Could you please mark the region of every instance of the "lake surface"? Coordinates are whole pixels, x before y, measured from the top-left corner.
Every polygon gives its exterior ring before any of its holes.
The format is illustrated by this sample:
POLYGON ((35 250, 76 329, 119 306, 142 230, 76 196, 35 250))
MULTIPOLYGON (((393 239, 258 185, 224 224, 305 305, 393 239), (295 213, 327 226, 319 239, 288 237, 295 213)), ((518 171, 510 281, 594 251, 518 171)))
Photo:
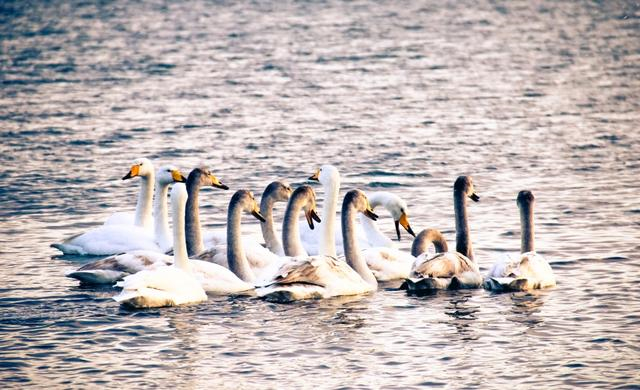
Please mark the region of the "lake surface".
MULTIPOLYGON (((452 388, 565 387, 639 388, 640 384, 640 49, 640 5, 636 2, 436 2, 346 2, 326 1, 271 2, 51 1, 3 1, 0 5, 0 277, 0 378, 3 387, 91 388, 97 386, 183 388, 406 388, 427 386, 452 388), (342 195, 350 188, 392 191, 408 201, 413 229, 438 228, 454 240, 452 185, 458 174, 472 175, 482 201, 470 205, 469 216, 476 257, 484 273, 497 257, 519 251, 519 220, 515 200, 518 190, 529 189, 536 195, 537 250, 550 261, 558 279, 557 288, 529 293, 495 294, 477 290, 413 297, 386 287, 368 296, 280 305, 249 298, 213 297, 199 306, 137 311, 122 309, 112 299, 115 288, 83 288, 63 274, 90 259, 62 257, 48 245, 101 223, 115 210, 134 210, 138 181, 120 181, 135 157, 178 165, 185 172, 205 161, 232 190, 247 188, 258 194, 274 178, 300 185, 320 164, 332 163, 342 171, 342 195)), ((205 190, 201 193, 202 221, 207 228, 224 228, 226 207, 233 191, 205 190)), ((382 230, 393 236, 393 221, 381 210, 382 230)), ((245 232, 259 232, 257 223, 245 218, 245 232)), ((406 233, 399 246, 408 250, 411 243, 406 233)))

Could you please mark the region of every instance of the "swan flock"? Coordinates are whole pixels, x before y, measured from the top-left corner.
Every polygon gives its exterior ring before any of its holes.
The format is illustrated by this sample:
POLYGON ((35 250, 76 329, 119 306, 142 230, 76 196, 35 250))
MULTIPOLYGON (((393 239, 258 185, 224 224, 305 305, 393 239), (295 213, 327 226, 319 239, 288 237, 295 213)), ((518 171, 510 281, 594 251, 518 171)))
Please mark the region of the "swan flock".
POLYGON ((423 294, 444 290, 483 288, 492 292, 526 291, 551 287, 557 282, 548 262, 535 251, 533 214, 535 198, 531 191, 520 191, 516 200, 521 222, 521 253, 516 256, 496 259, 483 276, 473 251, 467 206, 480 200, 469 175, 456 178, 453 188, 456 240, 454 250, 450 248, 443 234, 431 227, 415 234, 410 224, 407 202, 391 192, 366 193, 357 189, 350 190, 340 199, 340 175, 336 167, 324 164, 309 177, 310 182, 318 182, 322 187, 323 200, 319 210, 314 187, 304 184, 294 189, 284 182, 275 181, 267 185, 258 203, 252 192, 240 189, 233 194, 228 206, 226 229, 205 232, 199 222, 200 191, 212 187, 223 191, 229 189, 206 167, 196 167, 185 177, 175 166, 165 165, 156 170, 149 158, 136 159, 122 180, 139 180, 140 189, 134 213, 117 212, 108 217, 102 225, 50 245, 65 254, 102 256, 66 274, 84 284, 110 284, 121 290, 113 299, 121 304, 135 309, 203 303, 209 295, 251 295, 274 303, 373 293, 380 283, 395 282, 410 294, 423 294), (396 234, 393 240, 382 233, 377 223, 379 209, 386 209, 393 219, 396 234), (260 221, 262 239, 242 236, 243 215, 260 221), (401 240, 401 228, 414 238, 410 253, 397 248, 394 240, 401 240), (280 225, 275 220, 273 211, 278 203, 285 203, 285 215, 280 225), (172 226, 169 226, 168 196, 171 185, 170 198, 172 226))

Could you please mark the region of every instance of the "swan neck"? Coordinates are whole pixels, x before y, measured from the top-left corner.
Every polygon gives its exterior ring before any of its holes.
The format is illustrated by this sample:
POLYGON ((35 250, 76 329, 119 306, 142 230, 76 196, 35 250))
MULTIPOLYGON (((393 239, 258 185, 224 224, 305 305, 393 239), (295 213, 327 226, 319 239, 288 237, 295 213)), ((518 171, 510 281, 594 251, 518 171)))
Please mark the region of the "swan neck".
POLYGON ((282 230, 283 238, 283 248, 285 256, 305 256, 306 252, 302 244, 298 227, 300 211, 301 211, 306 202, 305 198, 294 195, 291 198, 287 206, 284 217, 282 230))
POLYGON ((199 217, 199 193, 201 185, 199 183, 199 175, 190 174, 186 184, 188 195, 188 199, 186 205, 185 228, 188 252, 189 256, 195 256, 205 250, 203 239, 201 233, 201 227, 199 217))
POLYGON ((523 253, 535 251, 535 245, 533 214, 533 203, 529 203, 521 206, 520 209, 521 231, 521 253, 523 253))
POLYGON ((414 241, 412 245, 411 252, 412 256, 416 257, 428 251, 429 246, 433 244, 437 253, 443 253, 448 251, 448 245, 444 237, 439 230, 432 229, 427 229, 418 234, 414 241))
POLYGON ((265 194, 261 200, 260 209, 261 215, 265 218, 265 222, 260 224, 262 232, 263 238, 265 241, 267 248, 273 253, 280 255, 284 255, 282 244, 275 231, 273 215, 273 208, 275 201, 270 197, 265 194))
MULTIPOLYGON (((369 218, 362 214, 358 214, 359 221, 368 243, 372 244, 375 246, 390 246, 391 240, 378 229, 378 224, 369 218)), ((373 205, 370 206, 375 210, 373 205)))
POLYGON ((323 204, 322 219, 323 222, 320 226, 321 232, 319 250, 319 255, 324 255, 336 257, 335 232, 335 222, 337 210, 340 185, 340 179, 337 177, 332 177, 326 185, 324 185, 325 197, 323 204))
POLYGON ((172 200, 173 229, 174 259, 174 265, 179 268, 188 271, 190 267, 188 256, 185 233, 185 203, 177 200, 172 200))
POLYGON ((155 193, 153 202, 154 234, 155 240, 160 244, 163 250, 167 250, 171 246, 168 218, 167 198, 169 185, 167 184, 162 185, 158 183, 156 183, 155 193))
POLYGON ((254 276, 248 261, 242 244, 240 227, 242 214, 242 209, 233 197, 229 206, 227 220, 227 257, 229 268, 236 276, 246 282, 251 283, 254 281, 254 276))
POLYGON ((462 191, 454 191, 454 203, 456 235, 456 251, 462 254, 472 260, 474 260, 473 252, 469 229, 467 213, 467 198, 462 191))
POLYGON ((140 185, 140 189, 136 206, 134 224, 137 226, 147 229, 151 229, 153 224, 152 215, 152 208, 155 174, 151 171, 148 175, 139 177, 141 178, 140 185))
POLYGON ((367 265, 366 261, 362 256, 356 236, 355 223, 357 211, 356 210, 348 199, 345 199, 342 209, 341 216, 341 221, 344 250, 344 254, 348 265, 353 269, 369 284, 373 286, 377 286, 377 280, 367 265))

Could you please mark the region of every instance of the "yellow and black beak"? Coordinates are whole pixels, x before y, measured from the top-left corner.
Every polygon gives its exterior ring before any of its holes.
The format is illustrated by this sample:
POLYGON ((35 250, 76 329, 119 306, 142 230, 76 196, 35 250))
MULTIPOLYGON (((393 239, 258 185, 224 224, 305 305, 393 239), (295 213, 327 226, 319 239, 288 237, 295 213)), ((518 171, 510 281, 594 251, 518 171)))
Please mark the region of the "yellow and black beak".
POLYGON ((473 193, 469 196, 471 200, 475 201, 473 202, 477 202, 481 199, 480 198, 475 192, 473 193))
POLYGON ((308 180, 319 181, 320 169, 317 169, 313 175, 308 178, 308 180))
POLYGON ((374 221, 375 221, 379 218, 377 214, 374 213, 372 208, 369 206, 367 206, 367 207, 363 213, 366 216, 374 221))
POLYGON ((209 177, 212 183, 212 186, 225 190, 227 190, 230 188, 222 183, 219 179, 212 174, 210 174, 209 177))
POLYGON ((400 217, 396 222, 395 220, 395 227, 397 235, 398 241, 400 241, 401 237, 400 231, 399 227, 401 226, 410 234, 414 237, 416 236, 411 227, 410 226, 407 215, 403 212, 400 217))
POLYGON ((263 223, 266 221, 264 217, 261 214, 257 206, 257 204, 252 211, 251 214, 253 216, 257 219, 262 223, 263 223))
POLYGON ((175 169, 171 171, 172 178, 174 182, 182 182, 182 183, 186 182, 186 178, 182 175, 180 171, 176 169, 175 169))
POLYGON ((310 211, 305 212, 305 216, 310 229, 313 230, 314 226, 313 222, 314 220, 320 224, 321 220, 314 209, 308 210, 310 211))
POLYGON ((140 165, 133 165, 130 170, 122 179, 122 180, 126 180, 137 176, 139 175, 140 165))

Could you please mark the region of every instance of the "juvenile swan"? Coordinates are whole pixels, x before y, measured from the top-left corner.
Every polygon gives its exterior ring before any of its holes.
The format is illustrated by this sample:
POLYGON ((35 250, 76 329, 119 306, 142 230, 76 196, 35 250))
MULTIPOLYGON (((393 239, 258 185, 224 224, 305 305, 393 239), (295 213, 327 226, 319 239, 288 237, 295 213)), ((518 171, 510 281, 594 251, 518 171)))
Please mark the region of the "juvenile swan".
POLYGON ((405 282, 401 288, 405 288, 410 293, 418 293, 442 289, 479 288, 482 284, 482 280, 477 263, 475 262, 470 238, 466 206, 468 197, 476 202, 480 199, 475 192, 471 177, 467 176, 459 176, 454 185, 454 206, 456 226, 456 252, 446 251, 447 247, 446 242, 439 231, 425 231, 420 233, 414 242, 412 250, 417 257, 412 269, 410 277, 405 282), (424 251, 429 243, 434 243, 437 253, 432 256, 416 253, 420 250, 424 251))
POLYGON ((509 258, 497 260, 488 273, 484 285, 486 289, 494 291, 520 291, 544 288, 555 286, 556 282, 554 274, 548 262, 540 255, 535 252, 534 243, 534 230, 533 213, 535 198, 531 191, 519 191, 517 198, 517 203, 520 212, 521 230, 521 254, 519 258, 509 258))
MULTIPOLYGON (((355 235, 355 220, 359 211, 373 219, 378 219, 371 209, 364 193, 358 190, 352 190, 347 193, 343 202, 341 215, 343 240, 345 244, 344 250, 346 262, 339 260, 331 256, 315 256, 311 257, 301 256, 292 259, 281 266, 270 280, 266 281, 257 291, 259 296, 269 301, 280 302, 289 302, 297 300, 327 298, 337 296, 362 294, 376 290, 377 282, 361 255, 355 235)), ((298 230, 285 226, 283 241, 285 253, 295 254, 297 243, 289 235, 298 234, 298 230)), ((290 202, 297 198, 297 192, 305 191, 306 204, 315 204, 314 192, 307 186, 303 186, 295 190, 290 202)), ((307 221, 314 217, 308 212, 307 221)))
POLYGON ((135 308, 141 308, 173 306, 203 302, 207 300, 207 296, 201 285, 192 273, 187 253, 184 237, 184 209, 187 198, 187 192, 184 184, 175 184, 171 192, 171 198, 173 218, 174 252, 174 264, 170 266, 160 266, 152 270, 145 270, 126 277, 117 285, 123 289, 113 299, 121 304, 135 308))

